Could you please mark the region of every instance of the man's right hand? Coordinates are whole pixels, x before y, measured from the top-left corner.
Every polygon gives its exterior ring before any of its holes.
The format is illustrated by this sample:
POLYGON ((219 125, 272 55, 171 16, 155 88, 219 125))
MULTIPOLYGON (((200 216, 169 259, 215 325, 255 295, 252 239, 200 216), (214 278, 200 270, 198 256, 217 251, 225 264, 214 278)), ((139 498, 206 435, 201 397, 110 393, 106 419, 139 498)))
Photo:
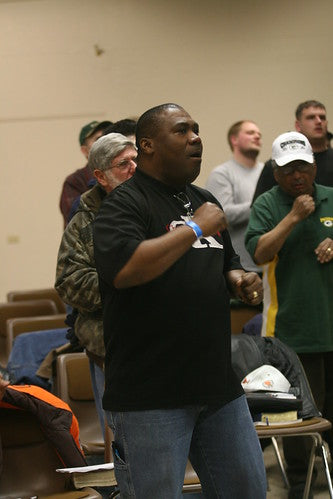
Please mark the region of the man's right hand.
POLYGON ((294 201, 290 214, 294 217, 296 222, 306 219, 310 214, 314 212, 315 208, 315 204, 313 199, 309 194, 305 194, 297 197, 294 201))
POLYGON ((206 202, 197 209, 194 213, 193 218, 193 222, 199 225, 203 233, 203 236, 210 236, 215 234, 219 231, 222 231, 226 229, 228 225, 226 216, 224 212, 214 203, 206 202))

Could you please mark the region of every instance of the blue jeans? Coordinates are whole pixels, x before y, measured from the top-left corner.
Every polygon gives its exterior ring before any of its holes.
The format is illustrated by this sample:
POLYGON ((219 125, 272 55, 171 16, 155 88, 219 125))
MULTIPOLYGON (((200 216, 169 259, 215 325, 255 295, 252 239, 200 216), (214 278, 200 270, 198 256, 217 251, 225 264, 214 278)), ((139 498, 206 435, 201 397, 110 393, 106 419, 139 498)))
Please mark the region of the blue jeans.
POLYGON ((262 452, 244 395, 220 408, 192 406, 179 409, 120 412, 106 412, 107 421, 114 433, 115 439, 113 446, 116 479, 120 489, 122 499, 128 498, 145 499, 181 499, 186 464, 188 456, 200 479, 204 496, 208 499, 218 498, 231 499, 265 499, 267 486, 262 452))
POLYGON ((89 363, 91 379, 95 402, 96 407, 101 427, 102 433, 105 440, 105 413, 102 406, 102 398, 104 393, 104 389, 105 379, 103 370, 93 361, 89 358, 89 363))
POLYGON ((20 334, 16 337, 8 360, 7 369, 14 384, 31 384, 39 386, 47 390, 51 390, 52 379, 49 380, 41 377, 36 374, 41 364, 49 352, 68 342, 66 336, 67 328, 57 328, 59 329, 37 331, 20 334))

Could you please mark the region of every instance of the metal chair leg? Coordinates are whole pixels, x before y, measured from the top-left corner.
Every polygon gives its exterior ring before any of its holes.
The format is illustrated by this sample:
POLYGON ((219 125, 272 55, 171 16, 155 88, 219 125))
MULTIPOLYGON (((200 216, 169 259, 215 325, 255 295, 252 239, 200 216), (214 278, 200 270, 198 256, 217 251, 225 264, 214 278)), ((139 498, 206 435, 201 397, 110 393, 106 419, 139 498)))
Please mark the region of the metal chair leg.
POLYGON ((113 491, 110 495, 109 498, 109 499, 113 499, 117 497, 120 497, 120 491, 118 490, 113 491))
POLYGON ((280 452, 279 450, 277 441, 275 437, 271 437, 271 439, 273 447, 278 463, 286 488, 289 489, 290 487, 290 485, 285 469, 280 452))
POLYGON ((333 489, 331 476, 329 466, 327 452, 323 442, 321 438, 321 441, 318 449, 319 453, 321 456, 324 464, 325 472, 329 490, 330 498, 333 499, 333 489))
POLYGON ((305 486, 303 494, 303 499, 308 499, 310 490, 313 471, 316 454, 319 442, 318 437, 320 438, 320 434, 312 434, 311 437, 313 442, 312 446, 309 460, 308 469, 305 486))

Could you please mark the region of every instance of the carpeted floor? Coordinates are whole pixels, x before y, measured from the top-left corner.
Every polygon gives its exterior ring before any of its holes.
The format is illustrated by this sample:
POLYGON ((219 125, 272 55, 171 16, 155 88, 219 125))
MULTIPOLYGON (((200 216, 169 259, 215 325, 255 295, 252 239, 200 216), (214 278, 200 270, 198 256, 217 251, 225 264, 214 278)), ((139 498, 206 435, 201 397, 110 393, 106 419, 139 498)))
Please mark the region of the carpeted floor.
MULTIPOLYGON (((288 492, 284 485, 283 477, 279 468, 272 445, 269 445, 264 451, 264 458, 268 482, 268 486, 267 499, 288 499, 288 492)), ((326 479, 321 460, 316 460, 316 465, 318 469, 318 475, 313 488, 314 499, 329 499, 329 494, 326 479)), ((281 450, 281 454, 283 457, 283 453, 281 450)), ((280 441, 279 446, 280 448, 280 441)))

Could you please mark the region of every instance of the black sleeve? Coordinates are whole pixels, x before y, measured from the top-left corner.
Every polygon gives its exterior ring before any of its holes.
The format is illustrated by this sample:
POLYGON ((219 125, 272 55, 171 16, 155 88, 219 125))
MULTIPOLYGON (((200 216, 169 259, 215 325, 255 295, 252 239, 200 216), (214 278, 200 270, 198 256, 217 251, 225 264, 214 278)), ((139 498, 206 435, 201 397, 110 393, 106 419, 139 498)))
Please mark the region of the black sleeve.
POLYGON ((225 250, 225 259, 223 273, 225 274, 230 271, 233 270, 239 269, 244 270, 240 262, 240 258, 238 254, 236 254, 234 249, 232 245, 231 239, 228 230, 224 230, 223 233, 224 244, 225 250))
POLYGON ((149 217, 142 196, 134 191, 129 192, 120 185, 106 196, 102 203, 98 214, 95 220, 93 229, 94 239, 94 254, 96 266, 99 277, 100 289, 104 289, 101 283, 106 283, 108 287, 113 287, 114 278, 131 257, 139 244, 146 239, 146 233, 149 217))
POLYGON ((257 197, 263 193, 267 191, 277 184, 274 177, 273 172, 272 163, 271 165, 271 160, 268 160, 265 164, 260 176, 258 180, 254 195, 252 200, 252 204, 253 204, 257 197))

